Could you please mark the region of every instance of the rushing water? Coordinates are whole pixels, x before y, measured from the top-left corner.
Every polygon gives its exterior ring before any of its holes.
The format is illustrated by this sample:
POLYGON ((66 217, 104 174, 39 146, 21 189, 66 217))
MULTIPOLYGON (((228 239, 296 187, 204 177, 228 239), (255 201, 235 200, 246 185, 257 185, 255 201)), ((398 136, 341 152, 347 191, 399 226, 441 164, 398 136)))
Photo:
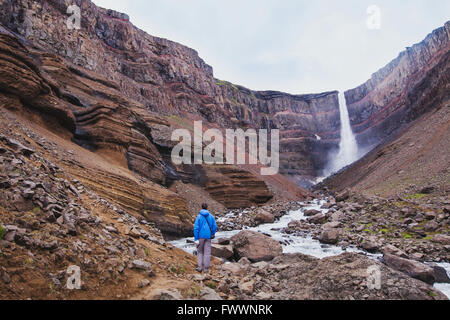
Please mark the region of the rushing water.
MULTIPOLYGON (((283 233, 282 229, 286 228, 291 221, 302 220, 306 220, 305 211, 312 209, 319 210, 325 214, 328 210, 320 208, 326 202, 322 200, 314 200, 305 207, 298 210, 290 211, 276 222, 269 224, 265 224, 252 228, 245 228, 248 230, 259 232, 269 235, 274 239, 282 243, 284 253, 300 253, 316 257, 321 259, 322 258, 339 255, 345 252, 355 252, 364 254, 373 259, 379 260, 382 256, 381 254, 371 254, 352 246, 345 248, 338 246, 322 244, 317 240, 313 239, 310 235, 296 235, 283 233)), ((193 255, 196 250, 193 237, 174 240, 169 243, 193 255)), ((234 230, 232 231, 218 231, 215 238, 229 238, 238 233, 242 230, 234 230)), ((446 294, 450 299, 450 284, 435 284, 435 288, 446 294)), ((444 267, 450 276, 450 263, 438 263, 439 266, 444 267)), ((222 222, 232 217, 234 213, 230 213, 218 219, 218 222, 222 222)), ((235 214, 240 215, 247 214, 245 210, 235 214)))
MULTIPOLYGON (((281 230, 287 227, 291 221, 300 220, 306 220, 305 211, 311 209, 319 210, 325 213, 328 210, 320 208, 325 201, 314 200, 310 205, 299 210, 291 211, 272 224, 265 224, 252 228, 245 228, 248 230, 259 232, 269 235, 274 239, 282 243, 284 253, 300 253, 320 258, 339 255, 345 252, 358 252, 363 253, 375 258, 382 256, 380 255, 366 253, 354 247, 349 247, 345 249, 337 246, 323 244, 308 235, 300 236, 282 233, 281 230)), ((174 246, 178 247, 192 254, 196 249, 193 243, 194 238, 187 238, 176 240, 171 242, 174 246)), ((230 238, 242 230, 217 232, 216 238, 230 238)), ((224 221, 233 215, 229 214, 217 220, 224 221)), ((245 211, 238 213, 239 215, 245 214, 245 211)))

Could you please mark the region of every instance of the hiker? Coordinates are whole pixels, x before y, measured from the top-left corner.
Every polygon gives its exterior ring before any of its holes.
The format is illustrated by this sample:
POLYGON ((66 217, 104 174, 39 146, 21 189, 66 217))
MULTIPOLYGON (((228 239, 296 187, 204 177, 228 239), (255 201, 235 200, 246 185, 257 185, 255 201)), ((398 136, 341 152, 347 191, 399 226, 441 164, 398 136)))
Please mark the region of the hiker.
POLYGON ((200 272, 204 271, 205 273, 209 272, 211 252, 211 240, 215 238, 215 234, 217 231, 217 225, 214 217, 208 210, 208 204, 202 204, 202 209, 196 219, 194 227, 194 233, 195 243, 197 246, 197 254, 198 266, 197 271, 200 272))

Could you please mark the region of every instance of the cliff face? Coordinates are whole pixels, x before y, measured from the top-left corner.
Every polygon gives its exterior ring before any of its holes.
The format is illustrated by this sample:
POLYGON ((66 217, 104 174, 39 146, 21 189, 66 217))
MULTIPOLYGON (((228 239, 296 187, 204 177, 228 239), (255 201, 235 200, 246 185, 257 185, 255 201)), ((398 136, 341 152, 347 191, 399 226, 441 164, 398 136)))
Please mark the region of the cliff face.
POLYGON ((360 145, 375 145, 408 123, 435 107, 449 96, 449 77, 447 69, 450 45, 450 22, 446 22, 445 26, 434 31, 420 43, 408 48, 389 64, 374 74, 371 79, 362 85, 346 92, 346 97, 352 126, 360 145))
MULTIPOLYGON (((71 30, 66 27, 67 7, 74 2, 59 0, 0 0, 0 23, 19 35, 25 43, 47 53, 44 63, 47 73, 64 85, 61 94, 74 112, 64 116, 75 129, 75 142, 92 149, 110 148, 126 151, 128 167, 158 183, 167 184, 174 179, 193 182, 205 186, 208 178, 202 168, 169 165, 170 147, 166 138, 159 142, 154 139, 155 132, 165 132, 173 126, 192 127, 192 120, 204 120, 206 127, 218 125, 222 128, 255 128, 280 129, 280 172, 301 185, 307 179, 316 177, 326 165, 328 151, 338 147, 340 127, 338 92, 304 95, 294 95, 271 91, 259 92, 213 78, 213 69, 199 57, 196 51, 175 42, 151 36, 133 26, 125 14, 97 7, 90 1, 75 1, 81 8, 81 30, 71 30), (59 59, 66 64, 65 70, 53 65, 59 59), (125 117, 131 120, 125 129, 120 120, 125 117), (79 85, 73 85, 73 77, 78 78, 79 85), (127 140, 116 144, 118 138, 127 140), (106 106, 102 99, 109 101, 106 106)), ((449 49, 449 23, 437 30, 421 43, 410 48, 361 86, 346 93, 352 125, 361 146, 375 145, 410 121, 431 108, 447 92, 443 75, 439 68, 449 49)))
MULTIPOLYGON (((0 106, 44 127, 92 152, 84 156, 88 158, 98 155, 109 160, 111 166, 129 169, 137 178, 111 171, 107 168, 82 164, 83 171, 70 170, 72 175, 99 194, 135 214, 139 214, 154 222, 163 232, 180 235, 188 234, 192 228, 192 212, 188 212, 186 200, 172 191, 172 183, 177 180, 202 187, 210 197, 230 208, 245 207, 262 204, 274 197, 293 200, 306 194, 305 190, 291 185, 281 176, 263 179, 252 170, 231 166, 227 168, 210 168, 198 165, 174 165, 170 158, 171 150, 175 143, 169 140, 174 128, 191 128, 194 120, 204 119, 206 127, 221 125, 223 129, 239 126, 240 122, 224 105, 226 99, 221 96, 222 88, 213 77, 211 68, 202 61, 194 50, 166 40, 150 36, 133 26, 126 15, 97 7, 89 1, 77 2, 81 9, 81 30, 71 30, 66 27, 68 1, 0 1, 0 106), (279 185, 289 185, 289 191, 281 190, 279 185)), ((236 115, 241 119, 245 119, 245 115, 236 115)), ((259 112, 255 105, 254 115, 259 112)))
MULTIPOLYGON (((120 90, 123 95, 143 104, 148 110, 164 115, 176 115, 189 118, 200 118, 211 123, 219 123, 226 128, 244 127, 265 128, 279 128, 281 132, 281 172, 294 177, 302 175, 315 176, 324 162, 318 153, 336 145, 339 138, 339 110, 336 92, 314 95, 295 96, 277 92, 255 92, 242 87, 214 79, 212 68, 200 59, 196 51, 174 42, 151 36, 133 26, 126 15, 97 7, 89 1, 75 1, 81 8, 81 30, 69 30, 66 26, 67 17, 66 10, 72 1, 52 0, 39 1, 25 0, 14 1, 2 0, 0 4, 0 21, 7 27, 47 51, 52 52, 65 59, 73 65, 73 69, 79 74, 78 67, 92 71, 96 78, 103 76, 108 85, 120 90)), ((81 104, 89 104, 81 99, 81 104)))

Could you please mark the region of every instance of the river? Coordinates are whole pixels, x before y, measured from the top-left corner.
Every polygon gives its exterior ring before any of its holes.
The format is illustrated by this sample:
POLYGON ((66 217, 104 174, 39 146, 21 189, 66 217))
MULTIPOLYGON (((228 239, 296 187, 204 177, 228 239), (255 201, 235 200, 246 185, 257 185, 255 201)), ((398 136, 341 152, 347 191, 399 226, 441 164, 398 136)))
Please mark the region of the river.
MULTIPOLYGON (((328 210, 320 207, 327 201, 323 200, 315 200, 306 204, 306 206, 298 210, 290 211, 276 222, 269 224, 265 224, 252 228, 246 228, 244 229, 263 233, 269 235, 274 239, 278 241, 282 244, 284 253, 300 253, 316 257, 321 259, 327 257, 340 255, 345 252, 354 252, 363 254, 374 260, 379 260, 383 257, 381 253, 372 254, 351 246, 345 248, 338 246, 324 244, 314 239, 308 234, 302 235, 284 234, 281 229, 286 228, 291 221, 302 220, 306 220, 305 211, 312 209, 318 210, 326 214, 328 210)), ((191 254, 195 253, 196 248, 193 242, 195 238, 186 238, 170 241, 171 244, 191 254)), ((433 286, 442 292, 450 299, 450 284, 437 284, 433 286)), ((230 238, 242 230, 217 232, 216 238, 230 238)), ((445 269, 450 277, 450 263, 436 263, 445 269)), ((218 222, 225 221, 234 215, 230 213, 218 219, 218 222)), ((246 214, 245 209, 237 214, 246 214)))

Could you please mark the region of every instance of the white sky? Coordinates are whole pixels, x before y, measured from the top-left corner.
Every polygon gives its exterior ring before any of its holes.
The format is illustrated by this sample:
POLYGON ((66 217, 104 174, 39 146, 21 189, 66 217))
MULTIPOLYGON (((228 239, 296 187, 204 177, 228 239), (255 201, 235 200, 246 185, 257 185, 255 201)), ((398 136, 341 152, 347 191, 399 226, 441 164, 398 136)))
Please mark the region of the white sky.
POLYGON ((427 34, 450 20, 450 0, 444 0, 245 0, 93 0, 94 4, 129 14, 133 24, 152 35, 169 39, 186 45, 198 51, 201 58, 213 67, 215 77, 248 87, 255 90, 276 90, 298 94, 350 89, 363 83, 376 71, 396 57, 405 48, 423 40, 427 34), (370 5, 377 5, 381 11, 381 30, 370 30, 366 24, 368 18, 367 9, 370 5))

